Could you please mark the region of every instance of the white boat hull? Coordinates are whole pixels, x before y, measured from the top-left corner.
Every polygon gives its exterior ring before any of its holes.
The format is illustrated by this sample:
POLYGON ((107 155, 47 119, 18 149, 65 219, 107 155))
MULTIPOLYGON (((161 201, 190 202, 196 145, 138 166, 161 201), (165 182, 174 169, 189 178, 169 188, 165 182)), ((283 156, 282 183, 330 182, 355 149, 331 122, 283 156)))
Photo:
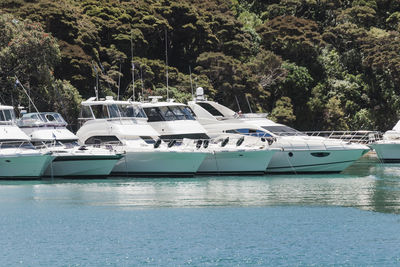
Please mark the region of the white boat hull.
POLYGON ((46 169, 54 158, 54 157, 48 154, 18 154, 12 155, 0 156, 0 178, 5 179, 31 179, 40 178, 43 174, 46 169))
POLYGON ((376 152, 379 159, 384 162, 391 163, 400 163, 400 142, 388 142, 384 143, 376 143, 371 145, 371 146, 376 152))
POLYGON ((154 150, 152 151, 127 151, 124 157, 119 161, 117 163, 112 171, 112 175, 141 176, 193 176, 196 172, 208 153, 196 152, 161 151, 154 150))
POLYGON ((237 151, 220 151, 209 154, 200 166, 199 170, 196 172, 199 174, 263 174, 265 171, 272 157, 276 151, 274 150, 257 150, 241 151, 235 150, 237 151))
POLYGON ((52 177, 67 177, 72 178, 92 177, 94 178, 108 176, 111 172, 115 165, 122 157, 122 156, 118 154, 117 155, 75 155, 57 156, 51 164, 50 163, 43 176, 52 177))
POLYGON ((320 173, 341 172, 357 160, 369 150, 365 149, 355 149, 347 150, 344 149, 340 150, 291 150, 279 151, 274 154, 269 164, 266 173, 320 173))

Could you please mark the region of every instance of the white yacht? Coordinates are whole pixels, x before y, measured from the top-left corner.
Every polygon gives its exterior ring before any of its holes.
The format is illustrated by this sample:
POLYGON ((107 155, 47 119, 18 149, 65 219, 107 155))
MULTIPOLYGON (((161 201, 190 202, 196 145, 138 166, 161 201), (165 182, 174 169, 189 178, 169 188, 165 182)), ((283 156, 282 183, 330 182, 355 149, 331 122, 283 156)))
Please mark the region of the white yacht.
POLYGON ((177 140, 180 142, 186 138, 192 139, 192 144, 198 146, 200 150, 210 152, 197 171, 198 174, 263 174, 276 150, 269 149, 268 143, 262 142, 257 138, 247 137, 243 137, 231 134, 220 134, 211 140, 204 127, 197 121, 193 112, 187 105, 171 101, 165 102, 159 102, 157 97, 150 102, 141 103, 148 118, 148 123, 159 133, 161 138, 168 140, 177 140))
POLYGON ((370 145, 375 151, 377 155, 380 160, 386 163, 400 163, 400 120, 392 129, 385 132, 382 137, 382 140, 376 141, 370 144, 370 145))
POLYGON ((112 149, 90 146, 80 146, 78 143, 78 137, 67 129, 67 123, 59 113, 51 112, 37 112, 33 113, 26 113, 19 119, 17 123, 21 130, 29 136, 33 145, 40 148, 51 152, 56 157, 46 170, 43 176, 70 177, 76 178, 87 177, 99 178, 109 175, 116 164, 123 156, 112 149))
POLYGON ((110 97, 106 97, 106 99, 100 99, 92 98, 82 103, 81 115, 79 119, 82 125, 78 131, 77 135, 82 143, 87 144, 107 143, 113 145, 116 150, 125 153, 125 157, 119 161, 113 169, 112 174, 116 175, 153 176, 193 176, 196 172, 208 153, 186 143, 177 144, 175 140, 168 142, 163 142, 158 137, 159 134, 147 123, 147 118, 139 103, 127 101, 117 101, 110 97))
POLYGON ((13 179, 21 179, 26 178, 31 179, 36 178, 40 178, 51 162, 55 158, 48 152, 44 153, 34 148, 30 141, 29 137, 17 127, 15 114, 12 106, 0 105, 0 178, 13 179))
POLYGON ((370 148, 364 145, 351 143, 340 140, 329 139, 321 137, 314 137, 308 136, 284 125, 275 123, 265 118, 265 115, 253 114, 243 116, 216 102, 205 100, 202 88, 196 90, 196 99, 188 103, 196 115, 199 121, 206 129, 209 133, 218 134, 222 132, 256 136, 271 143, 271 147, 281 148, 282 150, 275 153, 270 162, 267 169, 267 173, 278 173, 325 172, 340 172, 349 166, 367 152, 370 148))

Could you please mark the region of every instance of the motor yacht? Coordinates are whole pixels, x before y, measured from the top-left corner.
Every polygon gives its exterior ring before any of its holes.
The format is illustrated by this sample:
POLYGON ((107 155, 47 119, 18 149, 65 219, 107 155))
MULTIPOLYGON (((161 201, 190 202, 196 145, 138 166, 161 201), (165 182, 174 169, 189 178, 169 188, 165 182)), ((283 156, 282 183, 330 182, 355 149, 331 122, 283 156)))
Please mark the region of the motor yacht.
POLYGON ((157 131, 161 138, 168 140, 176 140, 180 142, 185 139, 192 139, 192 145, 196 145, 199 150, 210 152, 197 171, 198 174, 263 174, 276 150, 270 149, 268 143, 262 142, 257 138, 247 137, 243 137, 227 133, 216 135, 214 139, 210 139, 204 127, 197 121, 193 112, 187 105, 181 103, 177 103, 171 100, 166 102, 162 102, 158 101, 159 97, 151 97, 152 101, 142 103, 142 106, 148 118, 148 123, 157 131))
POLYGON ((271 147, 283 149, 274 154, 267 168, 267 173, 272 173, 333 172, 341 172, 369 151, 369 147, 361 144, 356 144, 345 141, 305 135, 285 125, 276 123, 267 119, 265 114, 251 114, 245 115, 239 114, 228 108, 216 102, 205 99, 203 89, 199 87, 196 91, 196 98, 188 103, 200 122, 206 129, 210 133, 216 134, 223 133, 234 133, 244 135, 256 136, 271 143, 271 147))
POLYGON ((128 101, 117 101, 110 96, 103 99, 92 98, 82 102, 82 106, 81 115, 79 119, 82 125, 76 133, 82 143, 87 145, 92 144, 107 144, 111 145, 118 151, 125 154, 125 157, 117 163, 112 172, 113 175, 146 176, 193 176, 196 172, 209 152, 202 151, 184 142, 178 144, 175 140, 165 141, 159 140, 159 135, 147 122, 147 118, 139 103, 128 101))
POLYGON ((23 178, 31 179, 40 178, 51 162, 54 158, 50 152, 43 152, 36 149, 34 147, 30 142, 30 138, 25 133, 20 130, 16 124, 16 117, 12 106, 0 105, 0 178, 4 179, 25 179, 23 178))
POLYGON ((400 163, 400 120, 393 128, 392 130, 389 130, 384 133, 381 140, 376 141, 370 144, 370 147, 374 149, 378 157, 382 162, 389 163, 400 163))
POLYGON ((26 113, 18 120, 17 124, 22 131, 29 136, 33 145, 43 150, 49 151, 56 157, 46 170, 43 176, 70 177, 78 178, 87 177, 96 178, 108 176, 116 164, 124 155, 117 153, 112 148, 88 146, 80 146, 78 143, 78 137, 67 128, 67 123, 59 113, 51 112, 36 112, 34 113, 26 113))

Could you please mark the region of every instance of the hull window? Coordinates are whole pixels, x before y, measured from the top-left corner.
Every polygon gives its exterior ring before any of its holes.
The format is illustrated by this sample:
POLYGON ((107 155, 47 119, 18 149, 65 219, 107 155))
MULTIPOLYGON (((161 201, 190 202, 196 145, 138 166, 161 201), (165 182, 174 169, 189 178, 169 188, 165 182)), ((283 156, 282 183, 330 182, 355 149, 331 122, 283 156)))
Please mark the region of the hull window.
POLYGON ((331 154, 328 152, 314 152, 310 154, 315 157, 325 157, 331 154))

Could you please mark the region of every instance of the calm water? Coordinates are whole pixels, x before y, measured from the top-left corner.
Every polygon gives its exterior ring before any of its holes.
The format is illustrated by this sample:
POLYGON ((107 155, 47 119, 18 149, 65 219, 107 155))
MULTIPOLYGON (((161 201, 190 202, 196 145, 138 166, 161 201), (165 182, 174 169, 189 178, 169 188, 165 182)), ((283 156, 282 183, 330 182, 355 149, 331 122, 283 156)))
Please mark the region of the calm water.
POLYGON ((240 177, 205 177, 195 178, 79 180, 15 181, 0 181, 0 266, 268 266, 400 266, 400 164, 382 165, 370 158, 365 158, 343 173, 336 175, 296 175, 240 177))

